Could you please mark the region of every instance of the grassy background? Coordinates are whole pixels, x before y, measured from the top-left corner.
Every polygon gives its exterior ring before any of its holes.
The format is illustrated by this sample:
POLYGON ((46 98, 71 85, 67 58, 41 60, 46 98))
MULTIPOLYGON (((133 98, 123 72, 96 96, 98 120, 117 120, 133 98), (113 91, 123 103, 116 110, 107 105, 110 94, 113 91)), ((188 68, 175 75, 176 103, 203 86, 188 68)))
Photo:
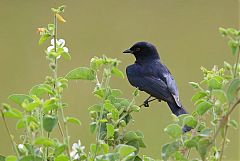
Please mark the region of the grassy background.
MULTIPOLYGON (((238 7, 239 5, 237 0, 162 0, 153 0, 149 1, 145 0, 123 0, 119 1, 109 0, 102 1, 96 0, 86 1, 88 0, 48 1, 45 0, 39 1, 28 0, 20 1, 1 0, 0 15, 1 22, 0 29, 0 71, 1 75, 0 84, 0 102, 8 102, 7 97, 13 93, 27 93, 32 86, 40 83, 44 80, 45 76, 50 74, 44 51, 48 47, 48 42, 41 46, 37 44, 39 37, 36 32, 36 28, 41 27, 52 21, 52 15, 50 8, 56 5, 66 4, 67 6, 64 17, 68 22, 59 26, 59 37, 66 39, 66 45, 70 50, 72 57, 71 61, 60 62, 59 71, 59 75, 64 75, 73 68, 80 66, 88 66, 91 57, 104 55, 117 58, 122 61, 120 67, 124 72, 127 65, 133 63, 134 57, 123 55, 122 51, 130 46, 137 41, 149 41, 156 45, 161 56, 162 61, 166 64, 174 76, 178 85, 181 100, 183 104, 190 113, 194 109, 193 104, 190 100, 194 92, 187 82, 192 81, 199 81, 202 77, 200 66, 211 68, 214 64, 222 66, 224 60, 233 63, 234 58, 231 54, 226 44, 226 40, 219 35, 218 31, 218 27, 238 27, 238 7)), ((168 136, 162 132, 164 128, 171 120, 171 116, 170 111, 165 103, 153 102, 151 107, 141 110, 141 112, 135 115, 135 122, 131 125, 130 129, 138 129, 144 132, 147 149, 141 150, 146 154, 156 158, 160 158, 161 146, 169 140, 168 136)), ((79 82, 70 82, 69 88, 65 91, 64 100, 69 103, 70 107, 65 112, 81 119, 83 125, 79 127, 74 126, 70 126, 71 141, 75 142, 80 138, 83 144, 88 145, 94 141, 94 136, 90 134, 88 125, 90 121, 87 108, 97 101, 91 93, 93 87, 90 82, 81 81, 79 82)), ((240 160, 239 153, 239 130, 230 130, 229 135, 231 141, 225 153, 229 158, 225 160, 240 160)), ((0 120, 0 154, 12 154, 10 143, 2 121, 0 120)), ((125 97, 131 97, 132 88, 126 79, 119 79, 113 78, 112 86, 123 90, 125 97)), ((9 120, 11 129, 14 133, 18 134, 21 132, 15 130, 15 120, 9 120)), ((147 95, 142 92, 137 101, 140 105, 147 95)), ((235 116, 239 118, 239 112, 235 112, 235 116)))

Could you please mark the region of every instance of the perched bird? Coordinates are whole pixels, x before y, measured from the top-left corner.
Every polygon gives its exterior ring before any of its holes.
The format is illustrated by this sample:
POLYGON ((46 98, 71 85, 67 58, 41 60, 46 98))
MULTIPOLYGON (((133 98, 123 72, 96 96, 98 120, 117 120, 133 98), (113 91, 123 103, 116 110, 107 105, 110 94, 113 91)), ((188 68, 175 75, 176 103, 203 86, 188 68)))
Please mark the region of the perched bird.
MULTIPOLYGON (((176 115, 176 116, 187 113, 181 103, 179 99, 179 95, 175 80, 168 69, 165 65, 161 63, 159 55, 155 46, 148 42, 138 42, 129 49, 126 50, 122 53, 129 53, 135 56, 136 60, 134 64, 130 65, 126 69, 127 77, 131 85, 137 88, 142 91, 144 91, 150 95, 144 102, 143 106, 148 107, 148 103, 153 100, 150 100, 151 96, 160 101, 165 101, 171 109, 172 113, 176 115)), ((192 129, 184 125, 183 131, 186 132, 192 129)))

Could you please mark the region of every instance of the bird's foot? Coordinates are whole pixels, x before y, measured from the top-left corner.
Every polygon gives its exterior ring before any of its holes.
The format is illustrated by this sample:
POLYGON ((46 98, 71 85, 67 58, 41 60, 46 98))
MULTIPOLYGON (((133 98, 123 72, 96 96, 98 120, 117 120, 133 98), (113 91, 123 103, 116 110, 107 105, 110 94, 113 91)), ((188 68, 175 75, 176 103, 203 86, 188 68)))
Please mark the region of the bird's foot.
POLYGON ((144 106, 145 107, 149 107, 149 103, 147 99, 146 102, 145 100, 143 104, 144 106))

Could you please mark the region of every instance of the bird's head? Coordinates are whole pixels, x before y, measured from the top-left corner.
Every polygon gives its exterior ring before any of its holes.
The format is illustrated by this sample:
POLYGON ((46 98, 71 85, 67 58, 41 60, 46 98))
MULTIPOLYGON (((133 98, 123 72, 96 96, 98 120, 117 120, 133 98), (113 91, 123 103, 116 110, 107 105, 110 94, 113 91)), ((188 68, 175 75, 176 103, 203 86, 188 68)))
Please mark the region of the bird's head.
POLYGON ((124 51, 123 53, 130 53, 134 55, 137 61, 144 60, 149 59, 147 60, 155 59, 159 59, 159 57, 156 47, 152 44, 148 42, 138 42, 136 43, 130 48, 124 51))

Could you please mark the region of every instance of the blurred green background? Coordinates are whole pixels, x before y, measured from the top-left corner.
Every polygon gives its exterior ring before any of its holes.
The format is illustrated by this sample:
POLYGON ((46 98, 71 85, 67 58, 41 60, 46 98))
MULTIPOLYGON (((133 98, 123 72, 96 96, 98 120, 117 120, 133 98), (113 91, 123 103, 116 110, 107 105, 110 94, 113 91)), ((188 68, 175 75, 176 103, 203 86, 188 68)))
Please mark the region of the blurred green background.
MULTIPOLYGON (((1 75, 0 82, 0 102, 8 102, 7 97, 13 93, 27 93, 31 87, 44 81, 45 76, 50 74, 44 51, 49 43, 39 46, 38 42, 39 36, 36 32, 36 28, 43 27, 52 21, 51 7, 63 4, 67 6, 64 16, 68 23, 59 25, 59 37, 64 38, 72 56, 72 60, 59 63, 59 75, 64 75, 73 68, 81 66, 88 66, 90 59, 94 56, 100 56, 104 54, 121 60, 120 70, 124 71, 127 65, 134 62, 134 57, 127 55, 123 55, 122 51, 138 41, 149 41, 156 45, 163 61, 171 71, 175 78, 179 89, 181 101, 190 113, 193 109, 193 104, 190 99, 194 91, 189 85, 188 81, 200 81, 202 77, 200 66, 211 68, 214 64, 222 66, 224 60, 233 63, 234 58, 226 44, 226 40, 218 32, 218 27, 233 27, 238 28, 239 2, 235 0, 133 0, 90 0, 46 1, 20 0, 0 0, 0 71, 1 75)), ((135 114, 135 122, 131 124, 130 129, 137 129, 144 132, 147 149, 142 149, 143 153, 156 158, 160 158, 161 146, 170 139, 163 131, 164 127, 171 122, 171 114, 165 103, 153 102, 149 108, 144 109, 139 113, 135 114)), ((75 142, 80 138, 83 144, 87 146, 94 141, 94 135, 90 134, 89 129, 90 119, 87 108, 97 101, 91 93, 93 86, 90 82, 81 81, 77 82, 71 82, 69 87, 64 94, 64 99, 70 106, 65 113, 78 117, 83 122, 80 127, 70 126, 71 141, 75 142)), ((231 142, 227 147, 226 154, 229 160, 240 160, 239 153, 239 130, 230 130, 229 135, 231 142)), ((9 138, 1 120, 0 121, 0 154, 12 154, 9 138)), ((126 79, 113 78, 112 87, 121 89, 124 93, 124 97, 130 97, 133 89, 126 79)), ((13 133, 19 134, 21 132, 15 130, 15 120, 9 120, 9 124, 13 133)), ((147 95, 142 92, 136 101, 140 105, 147 95)), ((239 121, 239 110, 235 114, 239 121)))

